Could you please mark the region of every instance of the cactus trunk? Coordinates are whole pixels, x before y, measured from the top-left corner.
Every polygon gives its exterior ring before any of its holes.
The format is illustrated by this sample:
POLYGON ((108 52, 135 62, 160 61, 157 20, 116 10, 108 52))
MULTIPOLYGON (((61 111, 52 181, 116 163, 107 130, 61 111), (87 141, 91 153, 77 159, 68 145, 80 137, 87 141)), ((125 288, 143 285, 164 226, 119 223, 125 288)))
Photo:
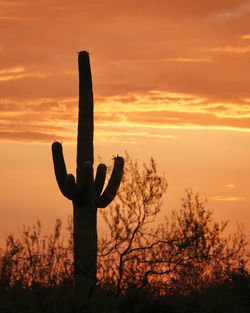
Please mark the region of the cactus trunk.
POLYGON ((89 56, 87 52, 80 52, 78 56, 79 80, 79 104, 78 125, 77 148, 77 180, 77 185, 81 186, 84 197, 81 201, 73 201, 74 244, 74 268, 76 283, 82 285, 81 281, 87 279, 90 283, 94 284, 96 275, 97 241, 97 210, 94 199, 93 180, 93 171, 92 167, 93 163, 93 133, 94 129, 93 118, 93 101, 92 80, 90 67, 89 56))
POLYGON ((94 128, 93 119, 93 97, 91 71, 90 67, 89 56, 87 52, 83 51, 78 54, 79 76, 79 106, 78 127, 77 150, 77 158, 76 181, 73 175, 67 173, 62 150, 62 145, 58 142, 52 143, 52 151, 56 178, 60 189, 64 196, 71 200, 73 204, 74 242, 74 274, 76 286, 89 292, 96 282, 97 244, 97 209, 106 207, 114 198, 121 182, 124 164, 123 158, 118 156, 114 159, 114 165, 112 173, 106 188, 102 193, 106 175, 106 166, 100 163, 96 173, 95 180, 93 174, 93 132, 94 128))
POLYGON ((97 209, 95 205, 89 203, 80 205, 74 204, 73 223, 74 221, 74 269, 75 281, 77 288, 90 290, 94 286, 96 282, 97 244, 96 214, 97 209))
POLYGON ((93 165, 93 134, 94 130, 93 115, 93 100, 92 81, 89 57, 88 53, 83 51, 79 53, 78 57, 79 79, 79 103, 78 126, 77 151, 77 179, 79 179, 79 171, 85 161, 89 161, 93 165))

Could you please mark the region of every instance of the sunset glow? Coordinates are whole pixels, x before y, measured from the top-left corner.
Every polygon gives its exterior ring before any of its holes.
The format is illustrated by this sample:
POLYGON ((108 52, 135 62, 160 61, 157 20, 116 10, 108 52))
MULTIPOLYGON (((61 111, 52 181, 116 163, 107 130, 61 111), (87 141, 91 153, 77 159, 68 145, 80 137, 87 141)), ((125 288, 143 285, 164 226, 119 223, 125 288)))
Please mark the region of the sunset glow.
POLYGON ((95 107, 95 156, 111 161, 113 155, 127 151, 142 163, 154 156, 160 172, 165 172, 169 186, 166 196, 166 203, 162 209, 164 215, 179 207, 185 188, 191 187, 205 198, 218 219, 245 222, 246 233, 250 231, 250 165, 250 4, 248 0, 212 0, 208 1, 192 0, 147 0, 107 1, 59 0, 0 0, 0 144, 1 196, 0 241, 9 233, 25 223, 34 223, 37 217, 51 226, 57 217, 65 218, 72 213, 71 204, 61 197, 54 178, 50 146, 54 140, 63 141, 68 166, 71 172, 75 171, 78 87, 77 56, 78 51, 85 50, 90 53, 93 80, 95 107))

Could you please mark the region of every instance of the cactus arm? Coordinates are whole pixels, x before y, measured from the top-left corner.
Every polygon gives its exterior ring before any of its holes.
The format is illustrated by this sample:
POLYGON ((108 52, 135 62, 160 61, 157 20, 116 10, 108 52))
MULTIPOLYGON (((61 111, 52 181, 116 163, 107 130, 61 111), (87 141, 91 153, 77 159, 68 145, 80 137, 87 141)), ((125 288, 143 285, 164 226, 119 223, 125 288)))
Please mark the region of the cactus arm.
POLYGON ((114 165, 112 173, 110 179, 106 188, 98 200, 98 207, 100 208, 104 208, 111 203, 115 196, 119 187, 122 178, 124 163, 124 159, 118 156, 114 158, 114 165))
POLYGON ((66 166, 65 165, 61 143, 60 143, 56 141, 52 145, 52 151, 54 167, 55 174, 58 185, 61 191, 64 196, 71 200, 73 200, 74 197, 76 193, 76 189, 75 180, 74 176, 71 174, 67 174, 66 166))
POLYGON ((97 170, 95 180, 94 182, 95 186, 95 194, 96 198, 98 198, 102 192, 105 181, 106 175, 106 171, 107 169, 105 164, 99 164, 97 168, 97 170))
POLYGON ((78 182, 81 169, 85 161, 89 161, 93 165, 93 132, 94 128, 93 119, 93 100, 92 81, 90 65, 89 58, 89 54, 85 51, 81 51, 78 56, 79 76, 79 104, 78 127, 77 150, 77 182, 78 182))
POLYGON ((68 191, 68 193, 70 197, 69 199, 73 201, 74 200, 78 197, 77 186, 76 188, 75 178, 73 174, 67 174, 66 181, 66 186, 68 187, 66 187, 68 191))

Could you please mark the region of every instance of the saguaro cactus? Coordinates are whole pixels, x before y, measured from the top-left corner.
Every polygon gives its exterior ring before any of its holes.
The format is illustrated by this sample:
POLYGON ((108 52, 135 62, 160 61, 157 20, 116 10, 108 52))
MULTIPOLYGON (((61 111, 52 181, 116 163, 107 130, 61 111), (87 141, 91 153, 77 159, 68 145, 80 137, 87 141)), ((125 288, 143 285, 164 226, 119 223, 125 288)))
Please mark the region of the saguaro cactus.
POLYGON ((62 194, 73 202, 74 243, 74 272, 76 285, 88 288, 94 285, 96 281, 97 240, 97 209, 106 207, 114 198, 120 184, 122 176, 124 164, 123 158, 118 156, 114 158, 114 166, 107 186, 103 192, 106 174, 106 166, 100 163, 97 168, 95 180, 93 176, 93 132, 94 128, 93 119, 93 101, 92 82, 89 55, 87 52, 83 51, 78 54, 79 78, 79 106, 78 127, 77 150, 77 158, 76 181, 72 174, 67 174, 61 143, 56 141, 52 145, 53 160, 56 179, 62 194))

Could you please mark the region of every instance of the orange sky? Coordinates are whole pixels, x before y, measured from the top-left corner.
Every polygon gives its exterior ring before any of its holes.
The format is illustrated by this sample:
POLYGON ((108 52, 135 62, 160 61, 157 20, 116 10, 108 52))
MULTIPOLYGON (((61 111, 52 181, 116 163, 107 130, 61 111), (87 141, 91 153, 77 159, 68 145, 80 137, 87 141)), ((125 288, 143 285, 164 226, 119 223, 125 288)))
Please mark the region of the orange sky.
POLYGON ((109 164, 113 154, 122 153, 126 150, 141 161, 147 161, 152 155, 159 165, 159 170, 165 172, 169 185, 163 212, 178 208, 186 187, 191 187, 205 198, 218 219, 244 222, 249 233, 250 142, 250 0, 212 0, 208 1, 192 0, 135 0, 131 1, 99 0, 36 0, 0 0, 0 169, 1 173, 0 220, 0 239, 25 223, 32 224, 38 216, 47 225, 52 225, 57 217, 64 218, 72 212, 71 205, 59 192, 54 176, 50 148, 51 142, 56 139, 64 142, 67 166, 71 172, 75 172, 75 163, 78 83, 77 70, 77 51, 86 50, 90 52, 95 96, 95 156, 100 156, 109 164))

